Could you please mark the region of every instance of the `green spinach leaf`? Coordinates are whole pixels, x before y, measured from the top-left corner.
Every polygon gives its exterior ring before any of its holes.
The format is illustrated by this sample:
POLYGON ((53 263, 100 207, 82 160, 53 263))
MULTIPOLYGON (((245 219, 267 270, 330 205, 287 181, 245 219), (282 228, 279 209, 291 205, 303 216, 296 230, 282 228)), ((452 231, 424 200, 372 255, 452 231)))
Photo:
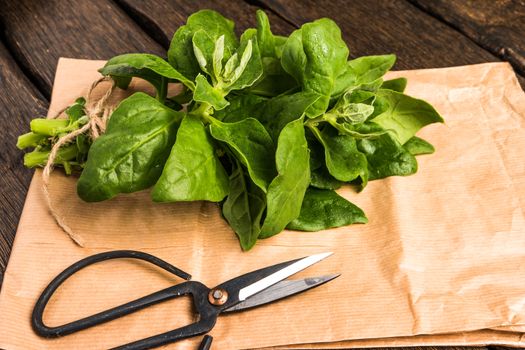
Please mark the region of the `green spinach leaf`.
POLYGON ((283 50, 282 62, 283 68, 300 83, 304 91, 317 93, 320 97, 313 105, 308 108, 306 115, 311 118, 319 116, 327 110, 334 87, 336 78, 347 68, 348 48, 342 39, 339 27, 331 20, 324 18, 313 22, 305 24, 298 30, 294 31, 287 41, 283 50))
POLYGON ((431 154, 435 152, 435 149, 432 144, 431 144, 427 141, 420 138, 416 136, 414 136, 406 142, 403 146, 405 149, 413 155, 416 155, 431 154))
POLYGON ((261 10, 257 10, 257 41, 259 48, 263 70, 263 74, 256 84, 250 88, 251 93, 264 96, 276 96, 292 89, 297 86, 293 78, 283 69, 281 65, 279 51, 283 49, 277 46, 284 45, 284 41, 278 37, 274 36, 271 31, 269 21, 267 15, 261 10))
POLYGON ((269 186, 267 193, 267 208, 266 217, 261 229, 260 238, 266 238, 274 235, 282 231, 288 223, 299 216, 302 201, 310 180, 309 154, 302 117, 287 124, 283 129, 278 139, 278 143, 275 157, 278 174, 269 186))
POLYGON ((270 99, 259 105, 261 107, 254 111, 255 112, 255 116, 264 126, 270 134, 273 140, 277 141, 282 129, 290 122, 299 119, 312 104, 316 102, 319 97, 316 93, 306 92, 299 92, 291 95, 283 95, 270 99))
POLYGON ((339 96, 350 89, 361 88, 368 90, 375 91, 383 83, 381 78, 394 64, 396 59, 396 55, 379 55, 375 56, 364 56, 348 61, 347 65, 342 73, 337 77, 334 90, 331 96, 339 96))
POLYGON ((311 134, 307 134, 307 138, 308 145, 310 152, 310 161, 311 177, 310 186, 322 189, 337 189, 341 187, 343 183, 335 178, 331 175, 326 167, 326 165, 323 146, 312 136, 308 136, 311 134))
POLYGON ((348 225, 356 223, 367 223, 368 221, 363 211, 358 207, 337 194, 335 191, 329 190, 316 189, 310 187, 306 192, 299 217, 288 224, 287 228, 292 230, 309 231, 316 231, 348 225))
POLYGON ((326 126, 321 133, 317 128, 313 127, 311 129, 316 137, 324 147, 325 151, 325 156, 326 166, 330 174, 336 179, 340 181, 347 182, 357 179, 359 176, 364 188, 368 180, 367 158, 357 148, 356 140, 353 136, 339 134, 337 130, 330 126, 326 126))
POLYGON ((377 93, 378 98, 382 99, 387 103, 388 107, 384 112, 372 119, 374 123, 391 132, 394 137, 402 144, 403 144, 416 134, 422 127, 432 123, 443 122, 443 118, 439 114, 430 104, 425 101, 408 96, 392 90, 386 90, 380 89, 377 93))
POLYGON ((395 91, 401 93, 403 93, 406 87, 407 83, 407 79, 403 77, 393 79, 382 82, 384 83, 381 85, 381 89, 386 89, 395 91))
POLYGON ((180 73, 167 62, 161 58, 151 54, 132 53, 116 56, 109 60, 99 72, 104 75, 113 77, 120 88, 127 89, 132 77, 137 77, 145 80, 152 84, 156 89, 159 95, 166 93, 166 85, 168 80, 181 82, 191 90, 195 89, 193 82, 180 73))
POLYGON ((200 67, 200 69, 211 77, 216 81, 217 77, 220 73, 220 71, 216 72, 214 68, 216 68, 217 64, 214 59, 214 52, 219 51, 223 52, 218 62, 222 64, 222 62, 224 51, 224 35, 220 36, 216 42, 208 35, 206 31, 201 29, 195 32, 192 38, 193 49, 195 57, 200 67))
POLYGON ((263 68, 257 40, 257 33, 255 29, 247 29, 241 37, 241 41, 236 53, 226 62, 222 76, 222 80, 224 81, 224 86, 218 85, 221 89, 227 92, 234 90, 240 90, 251 86, 260 79, 263 73, 263 68))
POLYGON ((266 192, 270 183, 276 174, 274 159, 275 148, 272 139, 261 123, 253 118, 247 118, 235 123, 225 123, 218 121, 214 121, 210 126, 210 133, 215 139, 227 144, 234 154, 248 170, 250 176, 253 182, 264 192, 266 192))
POLYGON ((298 86, 294 79, 281 67, 279 60, 271 58, 262 58, 263 71, 263 75, 256 83, 249 88, 250 93, 266 97, 273 97, 285 94, 295 90, 298 86))
POLYGON ((86 165, 77 183, 77 190, 79 197, 88 202, 102 201, 113 197, 119 193, 126 193, 138 191, 152 186, 157 180, 160 175, 174 141, 178 125, 184 113, 176 112, 166 107, 153 98, 143 93, 136 93, 122 101, 113 113, 108 125, 106 133, 95 140, 91 147, 86 165))
POLYGON ((371 92, 360 90, 351 90, 341 96, 341 97, 336 104, 328 113, 333 115, 338 118, 342 119, 347 123, 353 125, 362 123, 368 119, 368 117, 372 115, 374 111, 374 107, 372 104, 376 96, 371 92))
POLYGON ((226 108, 214 112, 213 116, 217 119, 224 122, 232 123, 237 122, 250 117, 254 117, 258 115, 258 111, 262 106, 267 99, 264 97, 252 94, 242 94, 233 98, 229 100, 229 104, 226 108))
POLYGON ((222 207, 222 213, 239 238, 240 243, 243 250, 249 250, 254 246, 260 233, 262 216, 266 206, 265 196, 261 189, 252 182, 245 172, 241 164, 236 162, 232 173, 230 176, 230 192, 222 207))
POLYGON ((205 200, 216 202, 222 201, 229 191, 229 183, 228 176, 217 155, 212 140, 207 133, 205 127, 198 117, 189 114, 184 117, 177 133, 177 137, 161 176, 152 191, 152 197, 154 201, 160 202, 183 201, 205 200))
POLYGON ((352 77, 354 77, 355 81, 354 85, 356 85, 373 82, 382 77, 395 63, 396 59, 396 55, 388 55, 363 56, 347 62, 352 77))
MULTIPOLYGON (((417 171, 417 161, 413 155, 408 151, 390 134, 386 133, 372 139, 363 139, 358 141, 358 148, 366 157, 368 163, 369 177, 370 180, 380 179, 390 176, 404 176, 412 174, 417 171)), ((362 127, 365 132, 376 131, 380 130, 381 128, 371 123, 362 127)))
POLYGON ((276 57, 275 40, 273 33, 271 31, 269 20, 265 12, 261 10, 257 10, 256 13, 257 27, 256 25, 257 35, 257 40, 259 47, 261 57, 276 57))
POLYGON ((227 107, 229 103, 224 97, 224 94, 219 90, 211 86, 204 75, 199 74, 196 79, 196 86, 193 98, 195 101, 207 103, 211 105, 215 110, 219 110, 223 109, 227 107))
POLYGON ((316 169, 311 171, 311 179, 310 186, 320 189, 335 190, 340 188, 344 183, 344 182, 338 180, 333 177, 329 172, 324 163, 322 166, 316 169))
POLYGON ((168 60, 171 65, 189 79, 193 81, 201 71, 199 64, 194 53, 193 41, 192 40, 195 33, 200 30, 204 30, 214 43, 224 34, 224 54, 223 59, 228 60, 238 46, 238 40, 234 32, 234 23, 217 12, 212 10, 201 10, 189 16, 186 24, 182 26, 175 32, 168 51, 168 60))

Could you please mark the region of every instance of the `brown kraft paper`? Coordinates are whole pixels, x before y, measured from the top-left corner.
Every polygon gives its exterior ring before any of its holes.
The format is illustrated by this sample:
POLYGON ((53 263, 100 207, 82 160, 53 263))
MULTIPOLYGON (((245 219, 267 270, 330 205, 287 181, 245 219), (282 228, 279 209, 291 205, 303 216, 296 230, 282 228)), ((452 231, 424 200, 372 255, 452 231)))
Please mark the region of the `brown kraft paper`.
MULTIPOLYGON (((216 204, 201 202, 161 204, 152 203, 147 191, 119 197, 103 203, 84 203, 76 197, 75 177, 66 177, 59 169, 52 174, 50 189, 52 204, 63 219, 81 239, 83 247, 76 245, 57 225, 49 213, 42 191, 41 171, 37 171, 30 187, 0 295, 0 349, 105 349, 173 329, 194 320, 188 298, 167 302, 100 326, 58 339, 42 339, 31 330, 30 315, 36 299, 53 277, 74 262, 89 255, 112 249, 132 249, 145 251, 173 263, 210 287, 240 274, 272 264, 320 252, 333 251, 334 255, 298 274, 297 278, 341 272, 341 277, 318 288, 272 304, 244 312, 221 316, 212 332, 215 349, 240 349, 303 344, 320 347, 458 344, 490 344, 525 345, 522 334, 525 329, 525 97, 510 66, 504 62, 470 66, 389 73, 389 77, 406 76, 409 82, 407 93, 431 102, 445 119, 446 124, 428 126, 418 134, 436 147, 435 154, 418 157, 419 169, 414 176, 389 178, 372 182, 359 194, 351 187, 343 187, 339 193, 363 209, 370 223, 311 233, 289 231, 259 242, 250 252, 242 252, 234 234, 222 218, 216 204)), ((146 264, 123 260, 100 263, 75 275, 60 288, 46 309, 45 322, 55 326, 111 307, 182 281, 146 264)), ((53 115, 87 91, 104 61, 61 59, 58 64, 49 115, 53 115)), ((195 349, 200 338, 169 345, 168 349, 195 349)), ((146 90, 146 83, 135 81, 131 90, 146 90)), ((115 99, 123 98, 127 94, 119 90, 115 99)))

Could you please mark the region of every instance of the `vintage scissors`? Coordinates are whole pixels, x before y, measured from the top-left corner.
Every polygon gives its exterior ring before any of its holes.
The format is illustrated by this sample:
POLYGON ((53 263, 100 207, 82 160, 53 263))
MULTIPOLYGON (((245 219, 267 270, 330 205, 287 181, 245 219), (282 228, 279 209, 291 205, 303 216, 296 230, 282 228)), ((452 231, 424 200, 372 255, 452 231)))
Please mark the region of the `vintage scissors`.
MULTIPOLYGON (((272 302, 307 290, 327 282, 339 276, 335 274, 297 280, 284 280, 288 277, 314 264, 331 255, 333 253, 323 253, 281 263, 267 267, 239 276, 210 289, 200 282, 191 280, 190 275, 163 260, 146 253, 127 250, 120 250, 101 253, 83 259, 70 266, 57 276, 45 289, 35 305, 32 315, 32 326, 36 333, 44 337, 57 337, 67 335, 132 313, 152 305, 184 295, 192 295, 195 309, 199 316, 198 322, 167 332, 117 347, 112 349, 129 350, 150 349, 183 339, 207 333, 213 328, 219 315, 224 312, 240 311, 272 302), (50 327, 43 324, 43 312, 52 295, 64 281, 76 272, 94 263, 117 258, 132 258, 147 261, 188 281, 186 281, 105 311, 60 326, 50 327)), ((205 350, 210 348, 212 338, 206 335, 198 349, 205 350)))

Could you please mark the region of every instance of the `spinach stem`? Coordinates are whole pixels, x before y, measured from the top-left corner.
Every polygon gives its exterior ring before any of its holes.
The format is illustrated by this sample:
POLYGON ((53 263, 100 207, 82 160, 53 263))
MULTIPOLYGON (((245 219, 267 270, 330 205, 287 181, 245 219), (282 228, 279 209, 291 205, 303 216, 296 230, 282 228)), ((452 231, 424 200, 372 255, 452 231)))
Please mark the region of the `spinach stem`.
POLYGON ((156 98, 159 102, 164 103, 167 96, 167 94, 168 80, 164 77, 161 78, 161 83, 159 89, 157 92, 156 98))
POLYGON ((317 129, 317 124, 310 123, 309 124, 310 120, 305 123, 305 126, 309 128, 317 139, 323 144, 324 144, 323 140, 322 139, 321 134, 318 128, 317 129))
POLYGON ((216 119, 210 116, 209 110, 213 107, 209 103, 205 102, 201 102, 195 109, 190 112, 191 114, 199 117, 205 122, 209 124, 213 123, 216 119))
POLYGON ((325 116, 325 114, 324 114, 312 119, 308 119, 305 123, 305 126, 310 127, 316 127, 321 122, 326 121, 325 116))
POLYGON ((66 119, 53 119, 35 118, 30 123, 30 127, 33 132, 39 134, 47 136, 56 136, 64 131, 67 127, 70 121, 66 119))
MULTIPOLYGON (((50 151, 39 151, 35 150, 35 151, 28 153, 24 154, 24 165, 30 168, 38 166, 44 166, 48 159, 50 151)), ((58 151, 55 163, 62 163, 69 160, 76 158, 78 151, 78 147, 74 144, 67 146, 62 148, 58 151)))
POLYGON ((35 147, 42 141, 48 137, 45 135, 38 134, 31 132, 29 132, 18 137, 17 144, 16 143, 17 148, 22 149, 24 149, 30 147, 35 147))

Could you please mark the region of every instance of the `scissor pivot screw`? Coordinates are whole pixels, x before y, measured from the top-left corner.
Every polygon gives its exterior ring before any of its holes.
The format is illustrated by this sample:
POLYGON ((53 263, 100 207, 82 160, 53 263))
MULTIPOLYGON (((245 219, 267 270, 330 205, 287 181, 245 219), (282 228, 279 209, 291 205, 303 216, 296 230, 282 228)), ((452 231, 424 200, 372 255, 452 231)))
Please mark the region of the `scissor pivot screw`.
POLYGON ((220 289, 213 289, 209 292, 208 297, 208 299, 211 304, 219 306, 225 304, 228 298, 228 294, 226 290, 220 289))

